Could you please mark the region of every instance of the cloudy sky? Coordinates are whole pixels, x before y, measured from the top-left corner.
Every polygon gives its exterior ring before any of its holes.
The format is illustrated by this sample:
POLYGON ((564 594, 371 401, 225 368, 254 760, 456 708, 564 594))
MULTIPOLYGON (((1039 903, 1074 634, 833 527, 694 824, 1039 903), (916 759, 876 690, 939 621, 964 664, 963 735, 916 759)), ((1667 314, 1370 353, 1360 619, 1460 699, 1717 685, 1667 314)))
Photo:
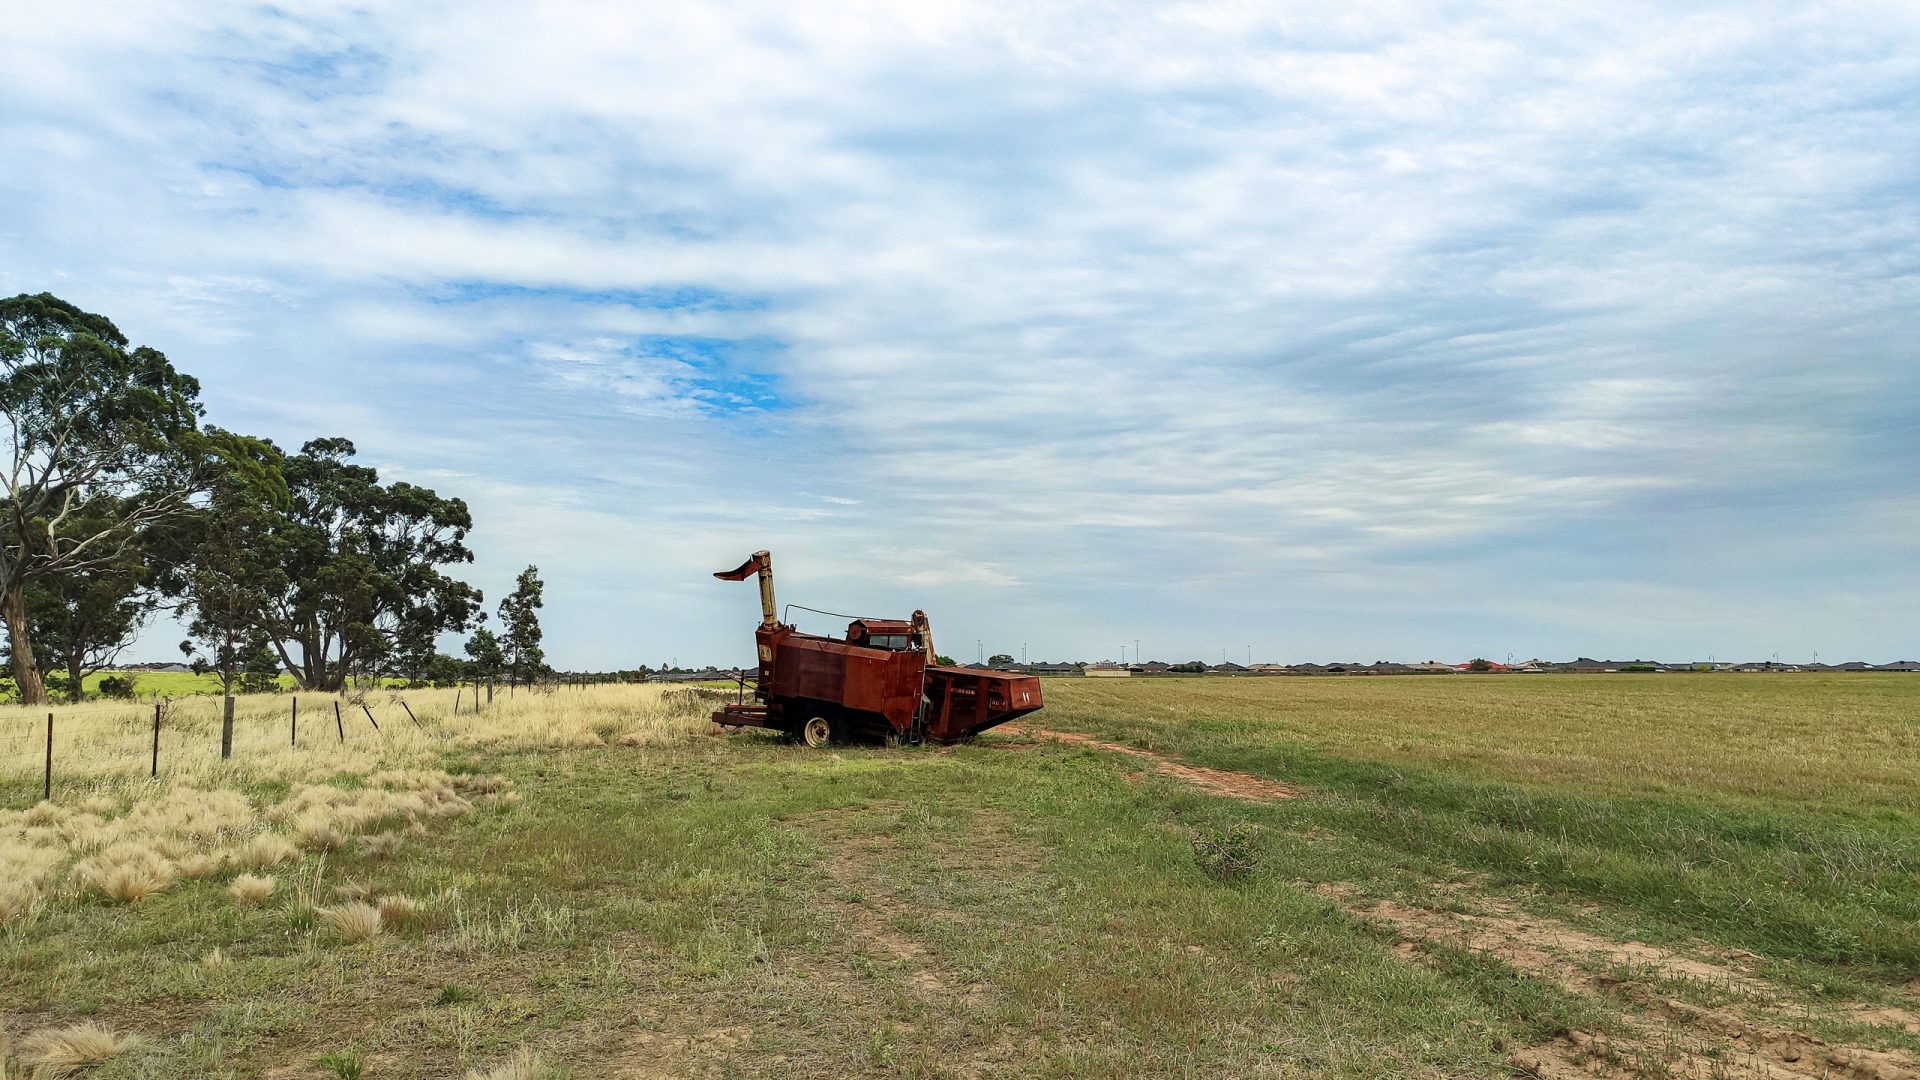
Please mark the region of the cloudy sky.
MULTIPOLYGON (((1063 656, 1288 660, 1604 655, 1888 660, 1920 651, 1920 9, 1911 3, 1674 5, 1379 3, 372 4, 25 1, 0 34, 0 290, 55 293, 107 316, 202 380, 211 421, 294 445, 318 435, 348 436, 382 472, 467 498, 476 513, 474 578, 493 600, 529 561, 547 577, 549 657, 565 667, 748 659, 753 590, 707 577, 763 546, 777 554, 782 600, 871 615, 928 609, 944 652, 1063 656)), ((172 652, 164 627, 141 651, 172 652)))

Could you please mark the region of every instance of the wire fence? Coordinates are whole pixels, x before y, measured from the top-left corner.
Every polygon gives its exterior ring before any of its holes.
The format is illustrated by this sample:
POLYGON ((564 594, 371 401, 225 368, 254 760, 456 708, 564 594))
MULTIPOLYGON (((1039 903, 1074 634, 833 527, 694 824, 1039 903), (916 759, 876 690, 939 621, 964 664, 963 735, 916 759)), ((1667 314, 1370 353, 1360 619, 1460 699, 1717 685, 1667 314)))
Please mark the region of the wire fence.
MULTIPOLYGON (((76 792, 107 782, 205 774, 228 767, 307 767, 339 760, 389 756, 394 751, 426 751, 464 735, 478 735, 502 710, 486 687, 453 690, 373 691, 345 696, 310 694, 236 696, 229 721, 226 699, 213 695, 120 702, 99 701, 35 711, 9 709, 0 714, 0 806, 28 805, 42 799, 60 800, 63 787, 76 792)), ((536 697, 552 700, 553 688, 523 688, 507 712, 524 713, 536 697)))

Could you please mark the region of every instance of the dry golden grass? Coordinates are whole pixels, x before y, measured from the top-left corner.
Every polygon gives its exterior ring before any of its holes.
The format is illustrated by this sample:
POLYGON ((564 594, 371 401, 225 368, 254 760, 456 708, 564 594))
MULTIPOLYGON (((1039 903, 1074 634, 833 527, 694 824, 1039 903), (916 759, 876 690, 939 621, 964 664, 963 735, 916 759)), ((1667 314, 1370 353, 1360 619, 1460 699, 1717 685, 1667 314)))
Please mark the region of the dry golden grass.
POLYGON ((391 858, 399 852, 403 845, 403 839, 395 833, 382 833, 376 835, 359 837, 359 845, 363 853, 372 857, 384 859, 391 858))
POLYGON ((261 904, 273 896, 277 888, 277 881, 274 877, 249 874, 240 874, 228 885, 228 892, 235 901, 243 904, 256 905, 261 904))
MULTIPOLYGON (((219 757, 221 701, 213 696, 181 698, 168 703, 161 736, 161 772, 179 785, 210 789, 224 788, 239 769, 310 781, 336 775, 427 764, 446 746, 599 746, 617 738, 626 746, 664 745, 707 731, 712 702, 684 690, 652 685, 608 685, 541 693, 497 691, 493 702, 474 712, 472 691, 462 692, 459 714, 453 712, 455 690, 370 691, 364 699, 381 725, 376 733, 359 706, 322 693, 247 695, 236 699, 234 751, 228 762, 219 757), (295 695, 300 707, 298 746, 290 741, 290 716, 295 695), (403 700, 423 726, 416 728, 398 704, 403 700), (335 727, 333 705, 340 703, 340 728, 335 727)), ((80 705, 55 705, 55 789, 81 782, 99 785, 85 796, 114 803, 146 787, 152 736, 152 704, 94 700, 80 705)), ((0 773, 37 776, 44 754, 44 709, 0 705, 0 731, 31 731, 0 753, 0 773)), ((63 804, 39 811, 45 816, 68 813, 63 804)))
MULTIPOLYGON (((367 703, 384 722, 377 735, 356 706, 343 705, 344 745, 334 730, 330 697, 302 694, 300 745, 289 745, 285 720, 292 703, 284 694, 239 699, 233 759, 220 761, 218 699, 172 701, 162 727, 162 779, 147 778, 152 707, 110 701, 55 708, 55 801, 0 812, 0 923, 22 920, 67 892, 94 893, 131 903, 167 888, 180 878, 202 879, 228 868, 257 872, 296 863, 306 852, 325 853, 356 842, 369 855, 388 859, 400 853, 404 835, 425 836, 433 822, 466 815, 481 797, 511 802, 519 798, 499 776, 453 776, 423 767, 451 746, 530 745, 595 747, 621 731, 623 745, 665 743, 708 730, 706 701, 654 686, 610 686, 550 693, 500 694, 476 716, 470 693, 455 716, 452 691, 408 691, 404 697, 423 727, 407 721, 395 694, 373 693, 367 703), (268 806, 235 787, 275 779, 293 782, 286 798, 268 806), (343 775, 360 781, 350 789, 328 782, 343 775)), ((0 776, 38 770, 45 747, 34 737, 9 743, 14 756, 0 756, 0 776)), ((0 725, 32 718, 28 710, 0 705, 0 725)), ((37 723, 0 729, 43 731, 37 723)))
POLYGON ((21 918, 32 912, 41 899, 41 891, 37 885, 23 881, 0 882, 0 925, 21 918))
POLYGON ((541 1080, 550 1075, 550 1071, 539 1057, 526 1048, 522 1048, 506 1061, 487 1069, 474 1069, 466 1073, 466 1080, 541 1080))
POLYGON ((22 1040, 19 1055, 22 1062, 32 1068, 34 1077, 63 1077, 84 1068, 104 1062, 125 1052, 137 1044, 138 1037, 116 1033, 96 1023, 88 1022, 65 1027, 34 1032, 22 1040))
POLYGON ((254 869, 263 869, 279 866, 298 857, 297 849, 283 837, 275 834, 261 834, 246 841, 232 851, 229 857, 234 864, 254 869))
POLYGON ((390 926, 396 926, 413 917, 420 908, 419 902, 403 895, 391 895, 380 898, 377 907, 383 921, 390 926))
POLYGON ((92 857, 80 861, 74 868, 74 884, 83 892, 95 893, 121 902, 134 903, 165 890, 172 885, 178 875, 173 864, 156 852, 135 842, 121 842, 92 857))
POLYGON ((319 909, 317 914, 334 932, 347 942, 357 942, 369 940, 382 932, 383 926, 381 910, 369 904, 358 902, 350 902, 333 907, 319 909))

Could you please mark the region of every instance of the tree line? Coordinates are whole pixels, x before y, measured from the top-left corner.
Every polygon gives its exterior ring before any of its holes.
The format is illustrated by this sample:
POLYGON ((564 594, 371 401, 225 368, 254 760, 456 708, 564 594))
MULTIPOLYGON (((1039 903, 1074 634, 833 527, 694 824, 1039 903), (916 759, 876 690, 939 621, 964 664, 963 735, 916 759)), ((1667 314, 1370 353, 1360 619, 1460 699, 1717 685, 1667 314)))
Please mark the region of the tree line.
POLYGON ((354 682, 394 677, 440 681, 477 678, 536 679, 546 671, 538 616, 544 590, 536 567, 528 566, 498 609, 499 632, 487 628, 482 593, 453 572, 474 558, 465 541, 473 523, 466 502, 403 481, 384 484, 345 438, 315 438, 294 451, 205 423, 199 384, 150 347, 132 345, 111 321, 44 292, 0 300, 0 419, 9 435, 10 464, 0 496, 0 607, 7 671, 21 703, 44 704, 52 688, 81 701, 85 677, 108 666, 160 611, 175 614, 189 635, 180 647, 197 671, 217 674, 224 693, 273 686, 284 673, 305 690, 337 691, 354 682), (462 658, 435 651, 442 636, 470 632, 462 658))

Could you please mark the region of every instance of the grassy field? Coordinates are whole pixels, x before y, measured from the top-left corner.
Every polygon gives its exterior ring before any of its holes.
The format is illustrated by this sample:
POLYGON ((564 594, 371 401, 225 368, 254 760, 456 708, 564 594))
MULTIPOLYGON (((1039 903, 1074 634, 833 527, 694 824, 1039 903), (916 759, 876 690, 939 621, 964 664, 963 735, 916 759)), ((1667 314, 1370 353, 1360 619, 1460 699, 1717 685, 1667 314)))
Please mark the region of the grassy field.
MULTIPOLYGON (((47 1059, 51 1034, 81 1023, 139 1038, 91 1068, 97 1077, 332 1076, 1906 1076, 1920 1069, 1920 852, 1914 815, 1920 680, 1900 676, 1049 680, 1048 707, 1021 730, 953 748, 805 750, 752 731, 712 737, 696 696, 644 686, 517 696, 481 716, 452 714, 450 694, 405 695, 425 729, 414 729, 384 695, 342 745, 327 705, 322 740, 287 746, 283 698, 245 716, 234 760, 182 750, 177 773, 149 782, 142 753, 113 751, 140 728, 70 747, 77 769, 40 808, 31 750, 1 761, 0 883, 32 875, 34 895, 0 922, 0 1020, 21 1063, 47 1059), (1286 784, 1294 798, 1230 798, 1234 776, 1286 784)), ((214 730, 181 716, 181 742, 206 746, 214 730)))

